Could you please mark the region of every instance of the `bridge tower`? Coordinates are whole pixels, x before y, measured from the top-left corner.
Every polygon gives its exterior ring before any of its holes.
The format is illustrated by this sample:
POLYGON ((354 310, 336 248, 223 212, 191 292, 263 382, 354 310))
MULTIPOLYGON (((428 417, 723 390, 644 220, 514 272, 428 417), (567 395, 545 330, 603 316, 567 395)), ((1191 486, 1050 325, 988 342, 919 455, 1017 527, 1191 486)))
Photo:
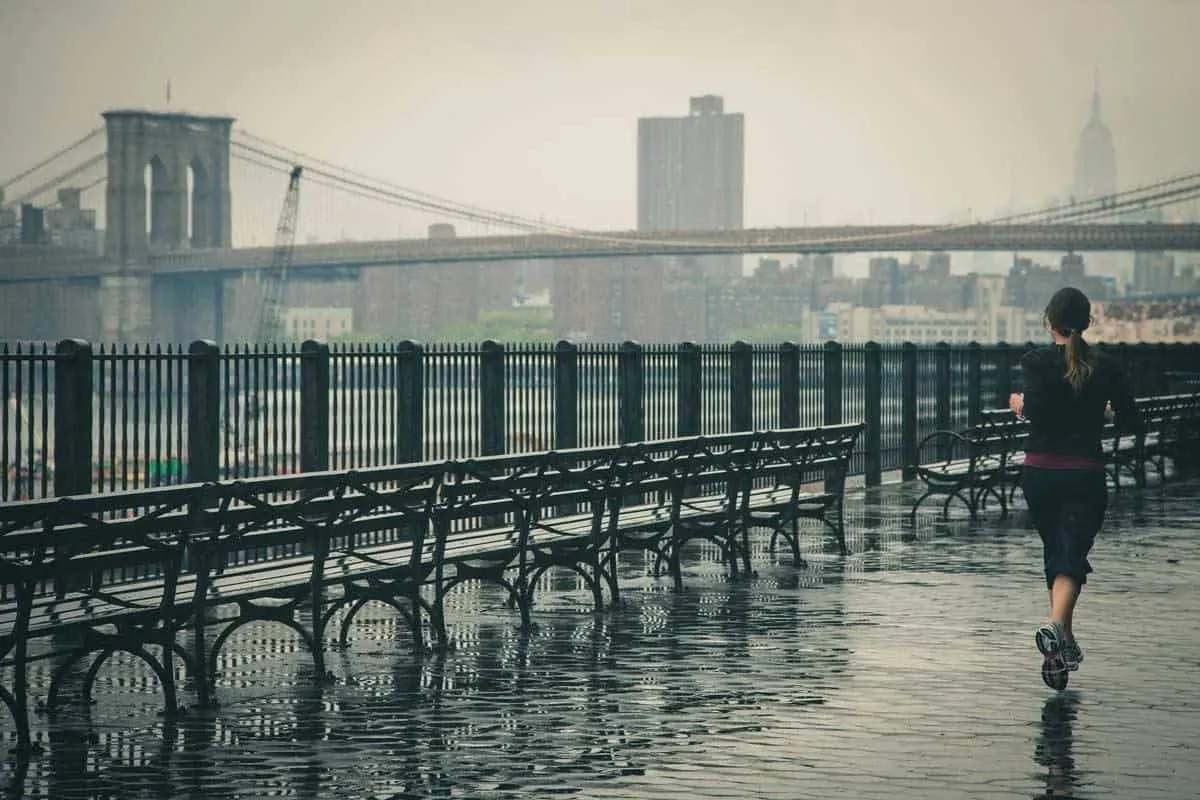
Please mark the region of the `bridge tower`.
POLYGON ((151 252, 196 248, 231 248, 230 137, 233 118, 118 110, 104 113, 107 133, 107 193, 105 250, 107 257, 120 262, 137 261, 151 252))

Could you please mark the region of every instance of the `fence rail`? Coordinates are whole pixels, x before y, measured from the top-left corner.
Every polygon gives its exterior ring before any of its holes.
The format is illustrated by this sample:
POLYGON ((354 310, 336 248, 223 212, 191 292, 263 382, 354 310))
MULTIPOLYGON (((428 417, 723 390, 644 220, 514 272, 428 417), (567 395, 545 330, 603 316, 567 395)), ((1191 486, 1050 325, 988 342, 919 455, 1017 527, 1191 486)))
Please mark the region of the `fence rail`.
MULTIPOLYGON (((868 425, 851 462, 851 472, 877 484, 883 474, 912 467, 917 441, 933 430, 964 427, 978 419, 981 409, 1002 406, 1017 383, 1019 358, 1032 345, 790 344, 776 346, 616 343, 379 345, 330 346, 313 341, 287 346, 218 347, 202 340, 188 346, 107 347, 66 339, 56 345, 0 345, 0 502, 44 496, 116 491, 175 483, 331 469, 341 470, 436 459, 608 444, 687 435, 864 421, 868 425)), ((1200 344, 1103 346, 1123 362, 1137 395, 1167 394, 1180 377, 1200 374, 1200 344)))

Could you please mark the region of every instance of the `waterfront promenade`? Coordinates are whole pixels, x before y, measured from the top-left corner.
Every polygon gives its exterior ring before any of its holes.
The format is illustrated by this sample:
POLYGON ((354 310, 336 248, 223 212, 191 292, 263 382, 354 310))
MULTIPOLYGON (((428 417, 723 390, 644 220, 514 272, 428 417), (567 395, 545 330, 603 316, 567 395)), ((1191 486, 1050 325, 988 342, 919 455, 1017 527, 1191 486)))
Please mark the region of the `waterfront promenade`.
MULTIPOLYGON (((1087 658, 1066 694, 1044 688, 1031 633, 1045 606, 1039 544, 1019 510, 1009 522, 942 523, 923 513, 915 531, 901 524, 912 490, 894 486, 853 494, 848 507, 849 557, 822 552, 813 534, 801 569, 757 546, 754 579, 730 582, 711 551, 696 545, 686 562, 685 591, 675 594, 635 558, 624 561, 623 608, 594 616, 588 594, 571 579, 558 579, 540 598, 533 631, 523 636, 499 592, 486 588, 458 593, 448 621, 457 647, 445 656, 414 657, 409 633, 388 609, 370 609, 352 629, 350 650, 330 655, 331 682, 313 689, 310 660, 297 639, 279 627, 253 626, 239 633, 222 658, 218 710, 186 714, 172 745, 163 746, 158 689, 142 665, 118 658, 103 669, 92 709, 69 708, 34 723, 42 749, 23 776, 5 775, 11 793, 40 798, 532 798, 1083 797, 1192 798, 1200 781, 1200 537, 1200 483, 1193 480, 1114 495, 1110 524, 1096 545, 1093 582, 1082 601, 1077 630, 1087 658)), ((45 697, 45 673, 32 669, 34 696, 45 697)))

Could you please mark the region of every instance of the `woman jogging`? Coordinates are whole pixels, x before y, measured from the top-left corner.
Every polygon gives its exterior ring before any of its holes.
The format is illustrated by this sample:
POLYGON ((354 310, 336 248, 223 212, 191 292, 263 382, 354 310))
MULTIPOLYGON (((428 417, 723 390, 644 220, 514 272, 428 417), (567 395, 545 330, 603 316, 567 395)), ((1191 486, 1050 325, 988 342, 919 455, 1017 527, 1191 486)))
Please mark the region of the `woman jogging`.
POLYGON ((1084 656, 1073 634, 1073 614, 1079 594, 1091 569, 1087 557, 1103 521, 1108 502, 1102 443, 1107 409, 1111 408, 1119 432, 1140 432, 1142 421, 1119 364, 1093 349, 1081 338, 1091 321, 1091 303, 1080 290, 1068 287, 1055 292, 1045 309, 1045 320, 1055 344, 1029 352, 1020 362, 1024 393, 1010 396, 1011 410, 1031 423, 1021 483, 1033 523, 1043 540, 1045 577, 1050 597, 1050 620, 1036 630, 1035 644, 1043 656, 1042 677, 1047 686, 1058 691, 1067 687, 1068 671, 1077 669, 1084 656))

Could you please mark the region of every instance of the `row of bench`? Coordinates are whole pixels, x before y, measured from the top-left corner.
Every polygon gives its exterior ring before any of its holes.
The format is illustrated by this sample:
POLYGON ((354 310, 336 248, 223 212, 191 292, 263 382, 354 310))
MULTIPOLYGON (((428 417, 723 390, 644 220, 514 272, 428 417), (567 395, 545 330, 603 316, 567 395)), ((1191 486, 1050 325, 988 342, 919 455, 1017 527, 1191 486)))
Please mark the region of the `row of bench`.
POLYGON ((317 676, 325 676, 326 639, 337 614, 343 614, 335 642, 344 646, 355 614, 369 601, 389 604, 407 620, 418 647, 428 634, 439 647, 448 644, 443 612, 447 594, 464 581, 481 580, 502 585, 526 625, 540 575, 555 567, 575 571, 591 591, 596 609, 618 601, 617 554, 630 548, 651 553, 657 574, 664 568, 681 587, 680 550, 698 538, 716 544, 734 574, 749 569, 749 527, 768 526, 773 547, 781 536, 799 561, 799 519, 821 519, 845 551, 842 508, 846 467, 863 424, 825 427, 686 438, 619 446, 149 489, 125 493, 40 500, 0 505, 0 656, 12 677, 0 695, 16 722, 20 752, 30 749, 27 670, 32 658, 54 658, 46 707, 55 708, 68 678, 82 674, 81 699, 88 700, 99 668, 118 650, 144 659, 160 680, 168 719, 178 712, 176 666, 179 662, 201 705, 213 704, 219 653, 233 631, 254 621, 273 621, 295 630, 312 654, 317 676))
MULTIPOLYGON (((1008 409, 982 411, 980 423, 962 432, 938 431, 924 438, 918 445, 919 461, 915 473, 926 488, 911 507, 910 516, 914 521, 920 505, 930 497, 943 497, 942 514, 947 517, 951 503, 957 500, 964 504, 974 519, 992 498, 997 502, 1004 517, 1020 483, 1025 447, 1029 434, 1029 422, 1018 418, 1008 409)), ((1143 433, 1135 435, 1119 432, 1111 422, 1107 425, 1103 443, 1108 478, 1115 491, 1120 491, 1122 476, 1130 478, 1140 487, 1145 485, 1147 469, 1153 469, 1161 480, 1166 478, 1168 461, 1173 462, 1176 473, 1187 473, 1195 469, 1200 451, 1200 393, 1139 398, 1136 403, 1144 424, 1143 433)))

